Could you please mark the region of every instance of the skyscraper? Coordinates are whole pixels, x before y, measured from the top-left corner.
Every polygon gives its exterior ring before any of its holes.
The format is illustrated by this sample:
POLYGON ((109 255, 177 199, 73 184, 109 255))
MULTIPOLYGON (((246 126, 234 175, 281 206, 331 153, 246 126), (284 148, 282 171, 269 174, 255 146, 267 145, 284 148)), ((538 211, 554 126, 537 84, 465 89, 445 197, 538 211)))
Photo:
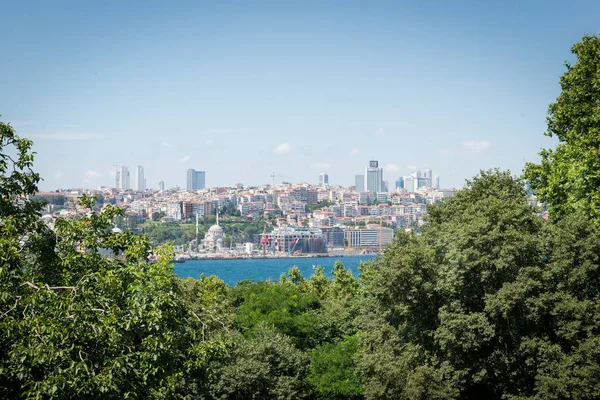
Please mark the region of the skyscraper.
POLYGON ((404 177, 400 177, 396 180, 395 184, 395 188, 398 189, 398 188, 403 189, 404 187, 404 177))
POLYGON ((374 193, 382 192, 383 173, 383 169, 378 167, 378 161, 372 160, 369 162, 369 166, 365 170, 365 186, 367 191, 374 193))
POLYGON ((130 190, 130 175, 127 166, 120 166, 120 168, 118 172, 118 189, 125 190, 123 191, 130 190))
POLYGON ((424 170, 424 178, 426 179, 425 186, 429 187, 433 187, 432 170, 428 168, 424 170))
POLYGON ((364 185, 365 176, 363 175, 355 175, 355 185, 356 191, 364 191, 365 188, 364 185))
POLYGON ((146 188, 146 180, 144 174, 144 169, 141 165, 137 167, 136 182, 136 187, 137 191, 144 191, 146 188))
POLYGON ((165 186, 164 181, 160 180, 162 181, 159 181, 158 186, 159 184, 159 189, 160 191, 164 191, 165 189, 164 190, 165 186))
POLYGON ((190 191, 201 189, 205 188, 205 171, 197 171, 193 169, 187 169, 187 190, 190 191))
MULTIPOLYGON (((404 184, 404 188, 406 191, 410 193, 415 191, 416 187, 416 183, 415 181, 417 180, 416 176, 406 176, 403 178, 404 184)), ((412 173, 415 175, 417 174, 412 173)))
POLYGON ((323 173, 319 174, 319 185, 322 186, 327 185, 329 184, 328 175, 327 173, 323 173))

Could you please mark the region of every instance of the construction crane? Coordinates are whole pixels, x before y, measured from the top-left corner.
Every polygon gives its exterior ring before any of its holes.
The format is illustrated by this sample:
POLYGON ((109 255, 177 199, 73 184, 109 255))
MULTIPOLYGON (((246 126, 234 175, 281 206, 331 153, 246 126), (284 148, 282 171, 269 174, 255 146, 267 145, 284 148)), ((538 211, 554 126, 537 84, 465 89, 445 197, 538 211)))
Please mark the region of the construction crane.
POLYGON ((271 175, 269 175, 272 179, 272 186, 275 186, 275 178, 278 177, 287 177, 284 175, 276 175, 273 171, 271 175))

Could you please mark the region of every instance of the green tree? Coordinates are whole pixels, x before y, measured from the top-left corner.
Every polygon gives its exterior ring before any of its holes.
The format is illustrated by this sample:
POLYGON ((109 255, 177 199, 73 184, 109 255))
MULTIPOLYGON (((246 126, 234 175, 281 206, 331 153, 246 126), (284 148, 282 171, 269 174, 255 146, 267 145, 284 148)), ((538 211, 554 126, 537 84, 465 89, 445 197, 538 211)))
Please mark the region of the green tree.
POLYGON ((542 149, 541 154, 541 164, 527 163, 525 170, 525 175, 536 195, 549 206, 551 216, 555 219, 563 218, 577 210, 585 213, 595 224, 600 224, 600 45, 600 36, 586 36, 571 48, 577 59, 574 65, 566 64, 567 70, 560 80, 562 90, 556 101, 549 106, 546 136, 558 137, 559 143, 555 149, 542 149))
POLYGON ((287 336, 281 334, 273 327, 268 324, 262 323, 253 330, 251 335, 245 340, 240 340, 230 353, 230 357, 223 362, 217 367, 212 375, 211 394, 216 398, 241 399, 301 399, 307 397, 309 389, 307 377, 309 372, 309 360, 306 354, 297 349, 287 336))
POLYGON ((240 282, 233 291, 236 314, 235 319, 237 327, 245 334, 252 334, 252 330, 261 323, 267 323, 272 325, 280 332, 290 337, 294 343, 301 349, 313 347, 320 341, 317 310, 319 306, 318 297, 311 293, 302 292, 301 288, 289 282, 280 283, 267 281, 259 282, 240 282))
POLYGON ((39 204, 26 199, 37 191, 38 175, 32 171, 33 155, 30 151, 32 143, 15 135, 11 126, 0 122, 0 398, 172 398, 186 391, 182 386, 186 360, 202 361, 189 352, 202 340, 195 335, 201 328, 180 299, 170 261, 173 255, 169 249, 159 248, 153 252, 159 261, 149 264, 150 242, 145 236, 111 232, 112 222, 123 211, 108 204, 100 213, 92 211, 93 198, 84 196, 78 201, 76 218, 55 220, 54 230, 50 230, 39 218, 39 204))
POLYGON ((597 398, 599 372, 595 347, 600 327, 595 311, 600 304, 597 288, 600 284, 599 262, 600 238, 594 226, 586 223, 584 215, 576 214, 566 217, 558 224, 547 223, 528 205, 522 182, 511 177, 509 173, 489 171, 475 178, 453 198, 429 209, 429 220, 421 235, 399 234, 383 256, 371 264, 361 278, 365 287, 364 311, 361 316, 361 346, 359 368, 368 398, 489 398, 494 399, 597 398))
POLYGON ((313 387, 318 397, 324 399, 354 399, 362 398, 363 390, 356 374, 354 358, 357 352, 359 340, 357 334, 343 340, 337 343, 326 343, 318 346, 308 352, 311 362, 311 367, 309 381, 313 387))

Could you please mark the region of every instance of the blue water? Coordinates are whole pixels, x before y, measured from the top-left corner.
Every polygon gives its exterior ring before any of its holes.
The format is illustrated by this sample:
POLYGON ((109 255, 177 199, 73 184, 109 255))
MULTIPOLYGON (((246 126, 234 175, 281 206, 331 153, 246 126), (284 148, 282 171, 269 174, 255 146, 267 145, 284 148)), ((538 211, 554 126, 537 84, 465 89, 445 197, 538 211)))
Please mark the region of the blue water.
POLYGON ((313 273, 313 264, 321 265, 325 270, 326 274, 330 277, 335 261, 339 260, 357 276, 359 263, 371 260, 374 256, 368 256, 349 256, 338 258, 333 257, 325 258, 290 258, 274 259, 264 258, 221 260, 192 260, 181 263, 175 264, 174 270, 176 274, 183 278, 191 277, 199 278, 202 273, 206 276, 216 275, 229 285, 234 285, 241 280, 271 280, 278 281, 281 274, 287 272, 292 266, 298 266, 302 274, 307 278, 313 273))

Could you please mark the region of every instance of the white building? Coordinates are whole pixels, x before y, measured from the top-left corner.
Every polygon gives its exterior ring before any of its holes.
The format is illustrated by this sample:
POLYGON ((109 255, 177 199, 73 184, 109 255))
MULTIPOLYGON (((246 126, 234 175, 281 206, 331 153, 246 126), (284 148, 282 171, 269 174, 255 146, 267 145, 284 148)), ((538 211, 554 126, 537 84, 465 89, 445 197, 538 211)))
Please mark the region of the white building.
POLYGON ((384 246, 392 242, 394 235, 394 230, 390 228, 385 228, 350 229, 345 230, 345 238, 349 247, 356 248, 370 248, 375 249, 381 246, 384 246))
POLYGON ((146 180, 144 174, 144 169, 141 165, 137 167, 136 182, 136 187, 137 191, 144 191, 146 188, 146 180))
POLYGON ((404 179, 404 188, 406 191, 410 193, 415 192, 417 184, 416 185, 416 180, 417 178, 412 176, 405 176, 404 179))
POLYGON ((224 237, 224 233, 223 228, 219 227, 218 217, 218 213, 216 223, 216 224, 210 227, 203 241, 203 246, 205 250, 215 252, 220 252, 223 248, 224 237))
POLYGON ((127 166, 120 166, 118 173, 118 189, 120 189, 126 191, 126 190, 130 190, 130 175, 127 166))
POLYGON ((365 170, 365 186, 367 191, 374 193, 382 192, 383 176, 383 169, 378 167, 378 161, 372 160, 369 162, 369 166, 365 170))

